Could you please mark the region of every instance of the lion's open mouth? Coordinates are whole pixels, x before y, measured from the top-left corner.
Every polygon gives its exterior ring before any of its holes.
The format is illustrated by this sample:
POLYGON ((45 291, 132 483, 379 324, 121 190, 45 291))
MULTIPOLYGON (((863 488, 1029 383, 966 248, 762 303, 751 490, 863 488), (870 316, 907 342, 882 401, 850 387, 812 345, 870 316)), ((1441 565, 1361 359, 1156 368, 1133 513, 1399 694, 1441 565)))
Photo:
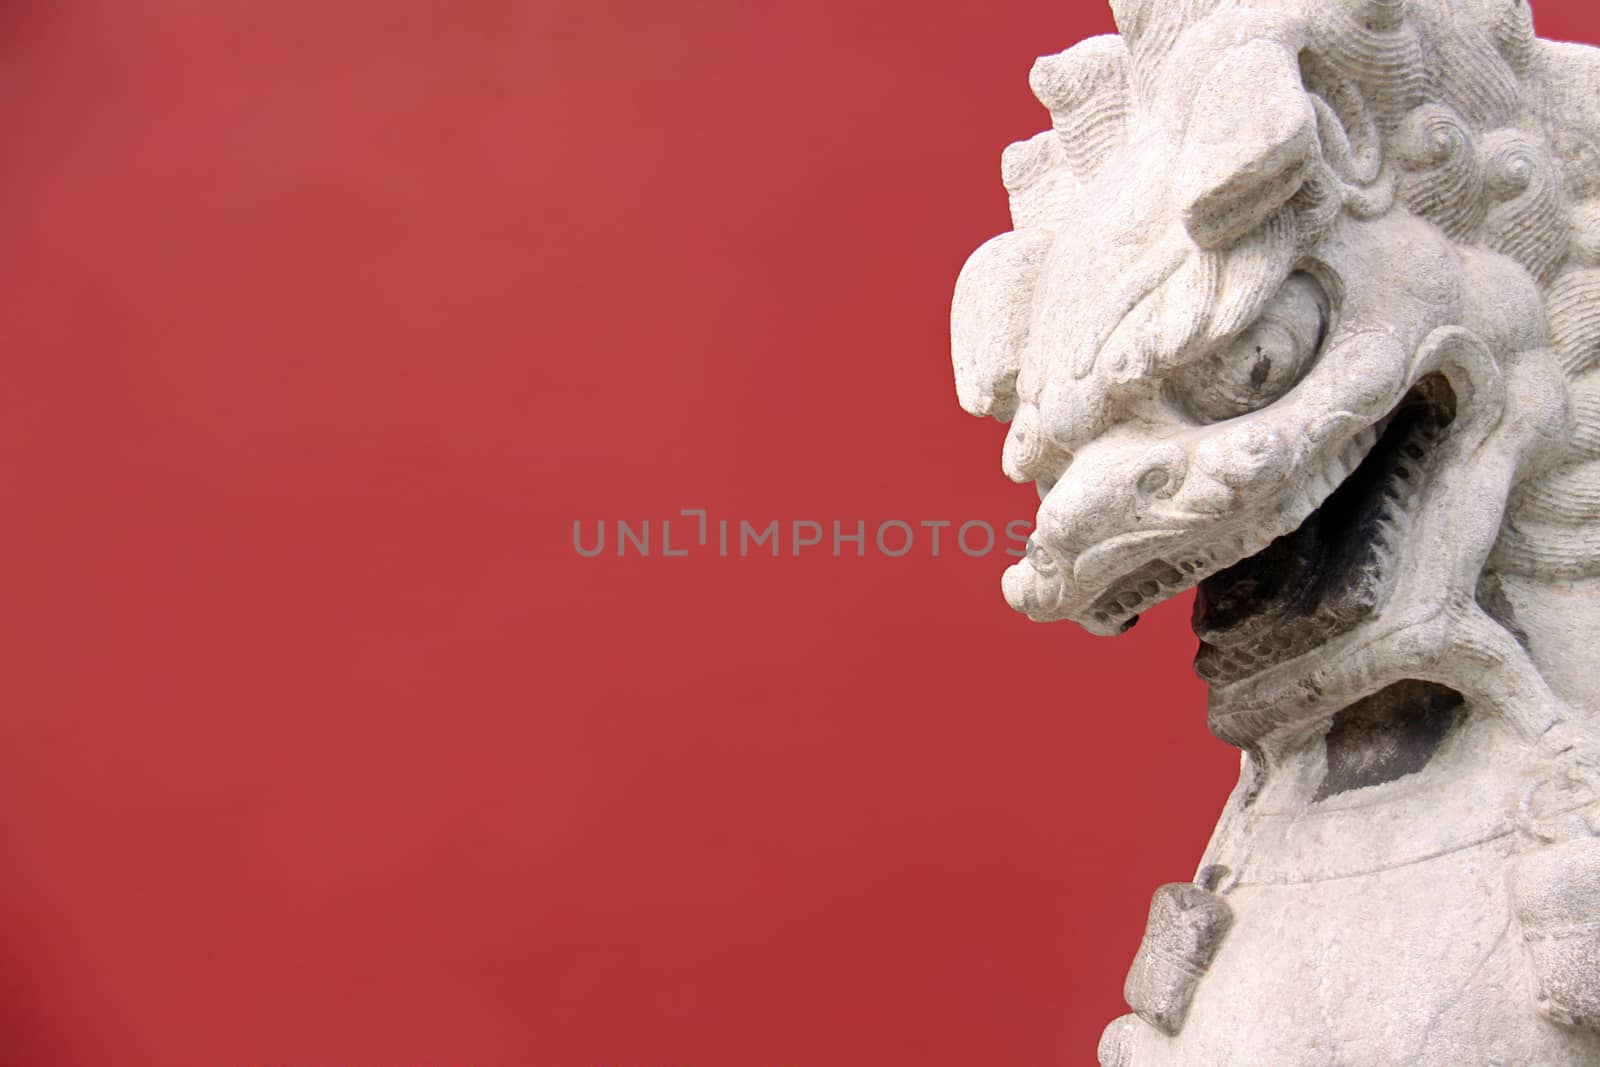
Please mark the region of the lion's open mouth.
POLYGON ((1442 375, 1421 380, 1378 426, 1379 438, 1360 465, 1294 531, 1273 541, 1267 548, 1201 581, 1195 601, 1193 626, 1201 642, 1195 663, 1197 673, 1211 685, 1225 685, 1306 653, 1359 625, 1379 611, 1394 581, 1394 557, 1406 539, 1418 499, 1429 476, 1430 457, 1455 414, 1455 396, 1442 375))

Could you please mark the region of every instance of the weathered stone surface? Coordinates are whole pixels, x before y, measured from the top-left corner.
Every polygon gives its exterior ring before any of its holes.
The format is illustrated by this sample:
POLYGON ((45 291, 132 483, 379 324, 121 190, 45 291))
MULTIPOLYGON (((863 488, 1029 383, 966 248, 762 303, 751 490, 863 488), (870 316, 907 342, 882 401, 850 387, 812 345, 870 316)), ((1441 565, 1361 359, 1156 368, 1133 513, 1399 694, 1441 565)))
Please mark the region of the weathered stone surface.
POLYGON ((1123 987, 1126 1001, 1138 1017, 1170 1037, 1180 1032, 1199 980, 1206 974, 1232 922, 1232 910, 1223 898, 1195 884, 1177 883, 1159 888, 1153 898, 1146 932, 1123 987))
POLYGON ((1539 40, 1524 0, 1113 0, 1120 37, 1098 37, 1036 64, 1029 83, 1050 112, 1050 129, 1006 151, 1002 170, 1016 228, 976 253, 958 283, 951 328, 959 399, 967 410, 1011 423, 1001 464, 1013 480, 1037 483, 1041 501, 1028 556, 1004 575, 1006 600, 1037 621, 1073 620, 1099 635, 1121 634, 1145 608, 1196 586, 1195 622, 1213 732, 1248 754, 1194 883, 1163 887, 1125 989, 1133 1012, 1108 1027, 1099 1052, 1105 1067, 1334 1067, 1600 1064, 1600 397, 1600 50, 1539 40))

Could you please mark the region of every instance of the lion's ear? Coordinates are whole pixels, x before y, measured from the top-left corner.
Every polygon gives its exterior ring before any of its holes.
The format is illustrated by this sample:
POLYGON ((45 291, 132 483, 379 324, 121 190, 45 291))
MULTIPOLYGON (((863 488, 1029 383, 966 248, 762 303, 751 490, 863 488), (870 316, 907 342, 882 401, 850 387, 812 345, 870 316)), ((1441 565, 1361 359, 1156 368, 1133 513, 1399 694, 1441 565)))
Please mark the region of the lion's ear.
POLYGON ((1203 248, 1225 247, 1267 220, 1298 191, 1319 154, 1317 114, 1301 80, 1297 56, 1280 44, 1259 39, 1229 49, 1203 82, 1192 107, 1176 185, 1188 232, 1203 248))
POLYGON ((1130 98, 1130 55, 1121 37, 1108 35, 1088 39, 1059 54, 1039 58, 1030 72, 1030 85, 1039 101, 1051 112, 1052 123, 1073 173, 1087 181, 1125 140, 1130 98))

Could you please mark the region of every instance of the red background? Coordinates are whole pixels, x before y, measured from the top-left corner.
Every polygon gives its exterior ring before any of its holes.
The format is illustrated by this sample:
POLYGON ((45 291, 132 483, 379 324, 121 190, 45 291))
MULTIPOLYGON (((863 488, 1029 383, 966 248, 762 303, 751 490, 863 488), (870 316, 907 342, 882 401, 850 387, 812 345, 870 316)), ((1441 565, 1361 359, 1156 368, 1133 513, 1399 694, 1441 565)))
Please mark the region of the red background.
MULTIPOLYGON (((1045 123, 1025 84, 1031 58, 1111 26, 1100 4, 943 2, 621 3, 12 0, 0 13, 0 289, 3 609, 0 637, 0 1060, 17 1064, 532 1065, 570 1067, 849 1067, 1091 1064, 1157 883, 1188 877, 1233 777, 1235 754, 1207 736, 1183 602, 1112 644, 1014 618, 997 593, 1003 556, 578 559, 572 520, 661 518, 697 505, 734 519, 1006 519, 1032 515, 1033 495, 999 475, 1000 429, 959 413, 947 371, 947 299, 964 255, 1007 224, 998 152, 1045 123)), ((1595 39, 1600 22, 1581 2, 1537 3, 1545 35, 1595 39)))

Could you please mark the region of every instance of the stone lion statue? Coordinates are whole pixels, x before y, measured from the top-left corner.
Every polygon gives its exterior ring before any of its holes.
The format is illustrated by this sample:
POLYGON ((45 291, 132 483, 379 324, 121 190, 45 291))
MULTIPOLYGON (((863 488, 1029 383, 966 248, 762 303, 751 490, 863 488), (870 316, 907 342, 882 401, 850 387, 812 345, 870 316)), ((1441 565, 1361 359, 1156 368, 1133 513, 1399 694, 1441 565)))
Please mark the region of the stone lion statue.
POLYGON ((1145 608, 1190 589, 1212 732, 1243 750, 1242 773, 1192 881, 1161 887, 1124 990, 1133 1013, 1112 1023, 1099 1046, 1103 1067, 1426 1067, 1600 1065, 1600 298, 1600 50, 1537 39, 1525 0, 1111 0, 1119 32, 1038 60, 1029 79, 1052 128, 1004 151, 1002 168, 1015 228, 980 247, 960 274, 953 309, 953 364, 962 407, 1010 423, 1002 467, 1041 496, 1027 557, 1004 573, 1005 599, 1036 621, 1072 620, 1100 636, 1123 633, 1145 608))

